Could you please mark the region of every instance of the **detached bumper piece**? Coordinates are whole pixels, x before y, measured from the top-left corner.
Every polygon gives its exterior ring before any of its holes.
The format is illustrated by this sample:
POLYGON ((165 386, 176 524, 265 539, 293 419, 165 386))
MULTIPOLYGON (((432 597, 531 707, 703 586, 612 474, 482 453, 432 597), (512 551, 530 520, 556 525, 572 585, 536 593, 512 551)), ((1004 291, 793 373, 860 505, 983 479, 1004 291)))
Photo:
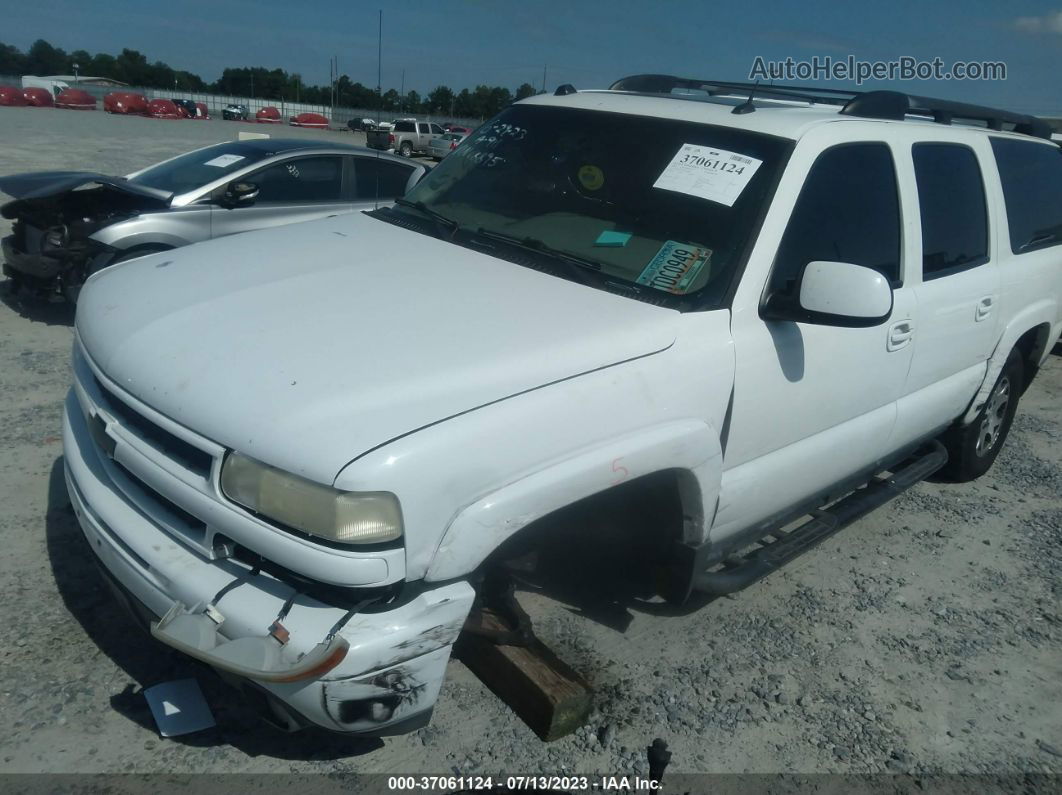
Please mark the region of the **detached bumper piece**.
POLYGON ((288 653, 287 634, 278 620, 270 628, 270 634, 226 640, 218 631, 225 618, 211 603, 201 612, 192 612, 179 601, 159 621, 151 623, 151 634, 158 640, 217 669, 243 677, 271 683, 287 683, 319 678, 335 668, 344 660, 349 650, 349 643, 341 636, 330 633, 308 652, 298 657, 288 653))

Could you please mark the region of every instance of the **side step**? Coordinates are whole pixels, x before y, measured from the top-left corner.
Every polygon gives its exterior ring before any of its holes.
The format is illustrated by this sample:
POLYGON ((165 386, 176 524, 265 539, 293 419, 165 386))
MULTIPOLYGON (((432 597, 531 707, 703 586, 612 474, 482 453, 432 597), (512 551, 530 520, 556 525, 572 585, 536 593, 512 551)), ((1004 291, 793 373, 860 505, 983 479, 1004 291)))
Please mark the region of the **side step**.
POLYGON ((917 454, 908 459, 905 465, 886 478, 876 478, 824 509, 812 512, 810 520, 789 532, 779 530, 768 533, 755 549, 723 568, 701 573, 694 579, 693 590, 714 595, 726 595, 743 589, 766 576, 862 517, 898 496, 917 483, 928 477, 945 465, 948 459, 947 451, 939 441, 933 441, 917 454))

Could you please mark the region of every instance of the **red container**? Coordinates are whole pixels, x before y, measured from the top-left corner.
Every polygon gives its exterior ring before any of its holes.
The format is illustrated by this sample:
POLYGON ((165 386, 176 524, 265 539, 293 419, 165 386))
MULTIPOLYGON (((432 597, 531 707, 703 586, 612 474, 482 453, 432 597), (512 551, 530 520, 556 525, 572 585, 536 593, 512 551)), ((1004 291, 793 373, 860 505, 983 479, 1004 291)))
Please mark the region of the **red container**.
POLYGON ((329 125, 329 120, 324 116, 318 113, 306 112, 290 118, 290 126, 323 129, 327 129, 329 125))
POLYGON ((148 104, 149 115, 154 118, 167 119, 177 119, 181 118, 177 105, 169 99, 151 99, 148 104))
POLYGON ((75 110, 95 110, 97 103, 96 98, 84 90, 67 88, 60 92, 55 101, 56 108, 75 110))
POLYGON ((25 88, 22 92, 28 106, 39 107, 52 107, 55 103, 53 95, 48 89, 37 87, 25 88))
POLYGON ((206 104, 201 102, 196 102, 197 113, 196 118, 203 120, 210 120, 209 112, 208 108, 206 104))
POLYGON ((148 115, 148 100, 144 95, 130 92, 112 92, 105 96, 103 104, 104 111, 112 113, 144 115, 148 115))
POLYGON ((16 87, 4 85, 0 85, 0 106, 25 106, 27 102, 23 94, 22 89, 16 87))
POLYGON ((267 106, 258 111, 255 116, 257 123, 269 123, 273 124, 282 122, 281 114, 277 108, 271 106, 267 106))

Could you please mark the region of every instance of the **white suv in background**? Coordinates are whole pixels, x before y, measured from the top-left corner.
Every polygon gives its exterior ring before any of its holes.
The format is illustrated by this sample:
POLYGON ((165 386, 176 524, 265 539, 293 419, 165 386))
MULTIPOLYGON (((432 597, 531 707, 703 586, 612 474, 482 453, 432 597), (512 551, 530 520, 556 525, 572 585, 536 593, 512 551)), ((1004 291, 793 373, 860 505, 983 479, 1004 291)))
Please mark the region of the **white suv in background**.
POLYGON ((1062 151, 1037 118, 888 92, 822 92, 741 85, 642 75, 603 91, 560 90, 512 105, 482 127, 394 207, 213 241, 107 268, 87 281, 77 312, 73 388, 66 404, 63 433, 68 491, 90 546, 122 599, 159 640, 209 664, 248 691, 275 722, 291 728, 312 724, 348 733, 383 734, 412 730, 427 721, 473 598, 476 577, 510 538, 534 543, 545 518, 591 495, 609 492, 666 499, 658 524, 642 528, 653 550, 644 563, 666 573, 662 594, 678 602, 695 590, 724 594, 745 586, 939 468, 960 481, 983 474, 1000 451, 1021 395, 1062 330, 1062 151))

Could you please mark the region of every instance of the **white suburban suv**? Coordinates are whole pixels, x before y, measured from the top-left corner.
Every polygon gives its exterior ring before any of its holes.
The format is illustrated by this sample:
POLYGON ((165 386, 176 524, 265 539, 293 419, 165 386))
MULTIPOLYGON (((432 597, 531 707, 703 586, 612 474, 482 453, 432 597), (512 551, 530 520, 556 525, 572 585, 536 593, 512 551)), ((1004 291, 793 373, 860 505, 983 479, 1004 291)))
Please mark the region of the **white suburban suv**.
POLYGON ((517 103, 484 125, 394 207, 213 241, 107 268, 89 280, 78 307, 72 390, 66 404, 63 435, 69 495, 90 545, 120 597, 160 640, 210 665, 247 690, 277 723, 355 733, 396 733, 420 726, 430 717, 453 645, 473 603, 475 578, 505 541, 539 531, 544 517, 602 491, 664 494, 673 506, 643 532, 655 538, 662 593, 672 599, 738 590, 941 466, 955 480, 974 478, 991 466, 1009 429, 1019 397, 1062 330, 1062 150, 1037 118, 889 92, 848 93, 746 86, 642 75, 603 91, 560 90, 517 103))

